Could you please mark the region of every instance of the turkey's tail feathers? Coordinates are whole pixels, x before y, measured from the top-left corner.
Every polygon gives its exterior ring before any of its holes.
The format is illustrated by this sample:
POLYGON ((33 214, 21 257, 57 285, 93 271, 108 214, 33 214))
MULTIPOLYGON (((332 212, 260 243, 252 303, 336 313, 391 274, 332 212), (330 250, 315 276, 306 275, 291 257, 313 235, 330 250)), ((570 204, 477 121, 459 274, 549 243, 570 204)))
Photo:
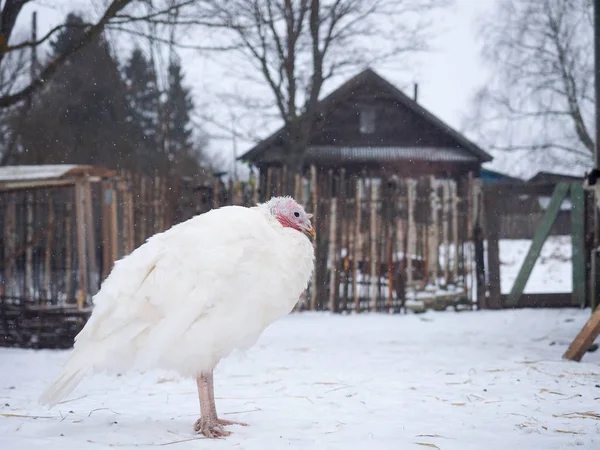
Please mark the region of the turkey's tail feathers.
POLYGON ((89 367, 86 363, 85 358, 75 350, 57 379, 44 390, 38 401, 51 407, 56 405, 74 390, 88 372, 89 367))

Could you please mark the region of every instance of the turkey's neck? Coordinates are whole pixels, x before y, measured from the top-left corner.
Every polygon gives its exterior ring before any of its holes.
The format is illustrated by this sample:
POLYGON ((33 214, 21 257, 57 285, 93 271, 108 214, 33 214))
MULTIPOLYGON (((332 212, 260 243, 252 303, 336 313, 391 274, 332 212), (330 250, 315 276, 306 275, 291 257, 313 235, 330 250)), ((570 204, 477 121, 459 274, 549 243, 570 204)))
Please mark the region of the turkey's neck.
POLYGON ((294 229, 298 231, 302 231, 295 224, 290 221, 287 217, 276 214, 275 213, 275 217, 278 222, 285 228, 290 228, 294 229))

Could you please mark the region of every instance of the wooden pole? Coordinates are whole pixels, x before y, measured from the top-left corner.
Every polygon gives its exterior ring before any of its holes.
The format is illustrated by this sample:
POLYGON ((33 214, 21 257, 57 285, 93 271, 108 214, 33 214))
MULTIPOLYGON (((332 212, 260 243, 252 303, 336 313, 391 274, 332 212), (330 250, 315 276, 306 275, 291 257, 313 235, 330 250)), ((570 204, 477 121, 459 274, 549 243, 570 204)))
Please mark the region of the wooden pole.
MULTIPOLYGON (((318 187, 317 170, 315 165, 311 165, 310 171, 311 173, 312 212, 313 216, 312 220, 313 226, 318 232, 320 232, 318 212, 318 187)), ((319 256, 318 252, 319 248, 318 243, 319 237, 318 235, 314 240, 313 245, 315 249, 315 265, 316 265, 311 282, 310 310, 315 310, 318 296, 318 280, 317 282, 318 275, 317 270, 319 266, 318 261, 319 256)), ((270 171, 269 176, 270 178, 270 171)))
POLYGON ((337 301, 335 283, 336 285, 336 273, 338 270, 337 245, 337 213, 338 215, 337 204, 338 199, 330 196, 329 238, 329 252, 331 264, 330 267, 330 274, 329 279, 330 283, 329 290, 329 307, 331 312, 336 312, 337 301))
POLYGON ((450 185, 451 202, 452 212, 452 230, 453 252, 454 252, 453 259, 453 281, 455 284, 458 280, 459 272, 459 240, 458 217, 458 207, 459 199, 457 193, 457 184, 455 180, 451 180, 450 185))
POLYGON ((25 296, 26 300, 31 300, 34 294, 33 283, 33 266, 32 262, 33 248, 33 207, 34 201, 33 194, 30 190, 26 195, 26 249, 25 272, 25 296))
MULTIPOLYGON (((140 230, 140 238, 139 243, 141 244, 148 238, 147 227, 148 218, 147 213, 147 176, 142 175, 139 181, 140 183, 140 200, 139 198, 140 206, 139 210, 140 212, 139 222, 140 230)), ((117 202, 116 201, 113 197, 113 202, 117 202)))
POLYGON ((590 318, 571 344, 563 356, 563 358, 574 361, 580 361, 596 339, 600 336, 600 307, 597 307, 590 318))
POLYGON ((356 313, 360 312, 360 302, 358 276, 359 274, 359 258, 362 257, 362 236, 361 229, 362 209, 361 186, 362 181, 360 177, 356 177, 355 190, 355 222, 354 231, 353 254, 353 274, 352 278, 354 303, 354 310, 356 313))
POLYGON ((85 193, 84 180, 76 180, 75 189, 75 199, 76 230, 77 242, 78 268, 78 278, 77 305, 80 310, 87 300, 88 286, 88 266, 86 246, 86 235, 85 206, 85 193))
POLYGON ((4 293, 8 298, 16 295, 16 238, 16 195, 13 193, 8 193, 4 221, 4 240, 5 244, 4 248, 5 272, 6 285, 4 293))
POLYGON ((378 285, 378 275, 377 264, 378 260, 377 243, 378 235, 377 230, 377 205, 379 190, 378 192, 379 185, 374 182, 374 178, 370 177, 370 182, 371 187, 370 208, 370 288, 371 292, 370 311, 377 311, 377 301, 379 293, 377 289, 378 285))
MULTIPOLYGON (((112 200, 110 204, 110 233, 111 265, 115 263, 119 259, 118 230, 118 191, 115 187, 112 191, 112 200)), ((144 240, 145 238, 148 236, 144 236, 144 240)))
POLYGON ((416 236, 415 211, 416 189, 416 180, 410 178, 407 182, 407 196, 408 206, 407 210, 408 214, 407 247, 407 255, 405 255, 407 263, 406 269, 407 275, 406 277, 408 286, 413 285, 413 258, 416 253, 416 236))
POLYGON ((450 256, 449 233, 449 223, 450 197, 449 180, 444 180, 442 187, 443 191, 442 224, 443 242, 445 258, 444 261, 444 283, 447 287, 449 283, 450 273, 450 256))
POLYGON ((581 183, 571 183, 571 199, 572 209, 571 213, 572 219, 572 273, 573 301, 581 307, 585 307, 586 301, 586 287, 585 272, 586 268, 585 253, 585 227, 584 190, 581 183))
POLYGON ((53 234, 55 218, 53 200, 50 192, 48 200, 48 226, 46 240, 44 271, 44 297, 46 301, 51 300, 52 259, 53 234))
POLYGON ((430 209, 432 218, 430 227, 429 228, 429 236, 428 240, 429 248, 429 259, 428 257, 429 266, 430 280, 433 280, 433 285, 438 286, 439 284, 438 268, 439 264, 439 212, 438 207, 439 203, 438 190, 438 183, 432 175, 430 178, 430 209))
POLYGON ((86 176, 83 185, 85 200, 85 213, 86 235, 88 266, 89 273, 88 276, 88 292, 94 296, 99 288, 96 255, 96 245, 95 224, 93 214, 93 209, 91 191, 91 184, 88 177, 86 176))
MULTIPOLYGON (((72 242, 73 238, 72 229, 72 209, 73 207, 71 203, 67 203, 65 211, 65 262, 64 285, 66 302, 70 303, 72 299, 72 242)), ((77 189, 76 185, 73 189, 77 189)))
POLYGON ((111 187, 109 181, 101 181, 102 197, 102 252, 103 256, 102 261, 102 280, 106 279, 112 266, 110 251, 110 205, 112 193, 111 187))

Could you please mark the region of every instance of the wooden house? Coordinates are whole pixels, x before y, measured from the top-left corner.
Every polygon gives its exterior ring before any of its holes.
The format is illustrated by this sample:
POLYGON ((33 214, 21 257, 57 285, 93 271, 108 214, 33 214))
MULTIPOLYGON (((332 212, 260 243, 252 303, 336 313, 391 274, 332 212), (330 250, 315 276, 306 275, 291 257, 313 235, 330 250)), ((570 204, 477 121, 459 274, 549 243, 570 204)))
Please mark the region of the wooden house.
MULTIPOLYGON (((492 157, 372 70, 368 68, 345 83, 318 103, 316 118, 304 152, 304 174, 296 175, 294 196, 314 214, 317 233, 316 250, 317 266, 310 292, 309 308, 328 308, 333 311, 396 310, 404 304, 404 300, 445 295, 454 298, 470 298, 474 278, 471 249, 465 244, 471 240, 478 210, 481 166, 492 157)), ((260 200, 283 193, 289 174, 284 163, 286 131, 283 127, 238 158, 259 170, 260 200)))
MULTIPOLYGON (((384 177, 393 175, 406 178, 432 175, 438 178, 464 179, 469 172, 478 177, 482 163, 493 160, 490 155, 421 106, 415 99, 411 98, 372 70, 367 69, 345 83, 321 101, 317 106, 318 115, 305 154, 306 170, 313 164, 319 170, 346 170, 346 174, 364 172, 384 177)), ((283 127, 238 158, 258 168, 261 176, 261 187, 268 183, 268 168, 282 167, 285 131, 283 127)))

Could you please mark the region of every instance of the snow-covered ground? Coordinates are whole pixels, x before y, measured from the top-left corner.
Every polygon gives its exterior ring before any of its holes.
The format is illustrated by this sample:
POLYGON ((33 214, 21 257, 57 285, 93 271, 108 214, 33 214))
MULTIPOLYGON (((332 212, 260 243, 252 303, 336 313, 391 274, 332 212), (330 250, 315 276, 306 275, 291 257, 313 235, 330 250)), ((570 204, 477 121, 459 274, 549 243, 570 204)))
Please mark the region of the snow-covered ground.
POLYGON ((38 405, 35 399, 66 358, 67 352, 0 349, 0 449, 13 450, 50 449, 69 450, 166 446, 175 449, 391 449, 438 448, 444 450, 475 450, 600 448, 600 352, 588 353, 581 364, 561 360, 561 354, 589 316, 589 310, 570 309, 426 313, 422 315, 379 315, 339 316, 311 313, 293 314, 270 327, 252 350, 226 359, 215 374, 217 406, 223 418, 248 422, 249 427, 230 427, 234 434, 224 440, 212 441, 193 434, 192 427, 199 411, 194 382, 163 373, 129 374, 116 378, 98 375, 86 380, 66 402, 51 410, 38 405))
MULTIPOLYGON (((549 236, 542 248, 540 256, 535 265, 525 289, 524 293, 567 293, 572 292, 572 265, 571 261, 572 251, 571 236, 549 236)), ((501 290, 502 294, 508 294, 512 287, 531 244, 531 240, 500 240, 499 245, 500 254, 501 290)))

